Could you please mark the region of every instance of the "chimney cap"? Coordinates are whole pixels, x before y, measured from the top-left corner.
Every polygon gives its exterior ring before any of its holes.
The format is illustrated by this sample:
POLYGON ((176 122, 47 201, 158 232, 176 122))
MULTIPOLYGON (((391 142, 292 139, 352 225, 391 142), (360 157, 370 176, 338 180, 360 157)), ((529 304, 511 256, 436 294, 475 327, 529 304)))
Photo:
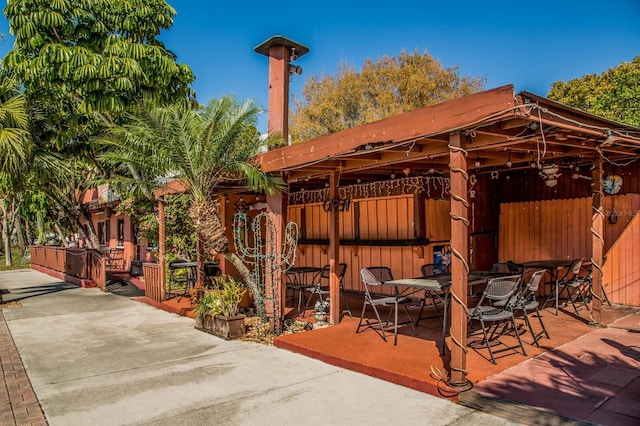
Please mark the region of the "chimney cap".
POLYGON ((280 35, 275 35, 270 38, 264 42, 254 48, 254 51, 265 56, 269 56, 269 51, 271 47, 278 46, 286 46, 290 51, 295 48, 295 53, 298 58, 309 52, 309 48, 292 40, 286 38, 280 35))

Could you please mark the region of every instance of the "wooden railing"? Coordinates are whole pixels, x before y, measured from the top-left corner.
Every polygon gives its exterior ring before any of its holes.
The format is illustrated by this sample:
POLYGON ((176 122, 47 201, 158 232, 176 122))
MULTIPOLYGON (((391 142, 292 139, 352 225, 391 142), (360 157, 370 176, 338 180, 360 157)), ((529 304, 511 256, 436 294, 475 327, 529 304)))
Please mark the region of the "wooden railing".
POLYGON ((162 302, 165 298, 165 290, 163 281, 161 275, 161 269, 159 263, 143 263, 143 274, 145 282, 145 294, 147 298, 157 302, 162 302))
POLYGON ((64 276, 73 277, 83 280, 91 280, 95 285, 104 290, 106 285, 106 274, 105 259, 99 251, 91 249, 71 248, 48 246, 35 246, 30 246, 31 258, 31 264, 43 267, 60 273, 64 276))

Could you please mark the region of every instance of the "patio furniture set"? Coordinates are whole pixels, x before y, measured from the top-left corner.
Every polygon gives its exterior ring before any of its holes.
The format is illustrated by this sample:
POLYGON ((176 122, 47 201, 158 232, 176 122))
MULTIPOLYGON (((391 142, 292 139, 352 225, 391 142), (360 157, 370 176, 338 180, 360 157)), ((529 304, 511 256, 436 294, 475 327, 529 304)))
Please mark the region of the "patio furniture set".
MULTIPOLYGON (((501 343, 499 336, 509 334, 517 339, 517 345, 507 346, 502 350, 519 349, 526 357, 526 350, 521 337, 521 329, 528 330, 533 339, 532 344, 539 347, 539 340, 543 337, 550 338, 539 311, 554 300, 557 315, 559 297, 566 295, 566 306, 571 305, 577 315, 582 308, 589 309, 592 282, 590 265, 584 268, 582 258, 569 261, 535 261, 518 264, 511 262, 495 264, 491 271, 469 271, 468 280, 470 290, 482 284, 483 288, 478 294, 479 298, 475 306, 467 309, 467 316, 471 331, 469 346, 475 349, 487 347, 491 363, 496 364, 494 347, 501 343), (552 288, 542 304, 538 303, 538 291, 541 285, 547 285, 552 288), (537 317, 541 329, 537 332, 531 324, 531 316, 537 317), (543 283, 543 278, 547 272, 552 279, 543 283), (519 325, 515 320, 521 316, 525 324, 519 325), (529 278, 525 281, 526 271, 533 271, 529 278), (473 330, 474 323, 479 323, 479 330, 473 330), (564 268, 566 273, 559 276, 564 268)), ((375 330, 385 342, 388 329, 392 328, 394 336, 394 345, 397 345, 398 327, 402 324, 410 324, 413 335, 417 335, 416 328, 427 304, 434 307, 442 325, 442 354, 445 354, 445 339, 447 331, 447 317, 451 295, 451 276, 446 266, 428 264, 421 267, 422 277, 394 279, 389 267, 370 267, 361 269, 361 276, 364 287, 364 302, 356 333, 369 329, 375 330), (379 296, 384 285, 394 287, 394 296, 379 296), (408 321, 399 324, 398 315, 400 305, 404 307, 408 321), (386 320, 381 318, 379 307, 390 307, 386 320), (375 318, 365 318, 366 307, 371 307, 375 318), (413 306, 421 309, 414 319, 409 308, 413 306)))

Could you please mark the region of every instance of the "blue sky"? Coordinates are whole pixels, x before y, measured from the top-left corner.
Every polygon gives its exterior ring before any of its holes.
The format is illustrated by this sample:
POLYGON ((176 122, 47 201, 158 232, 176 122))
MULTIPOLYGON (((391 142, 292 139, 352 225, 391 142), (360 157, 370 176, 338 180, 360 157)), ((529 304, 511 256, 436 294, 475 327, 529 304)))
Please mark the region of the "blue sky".
MULTIPOLYGON (((168 0, 178 13, 173 27, 161 36, 167 47, 178 55, 178 61, 190 65, 197 77, 194 87, 201 102, 230 93, 239 99, 254 98, 266 109, 268 98, 268 58, 254 52, 253 48, 274 35, 282 35, 309 47, 310 52, 295 63, 303 68, 303 75, 291 77, 291 94, 299 94, 308 75, 334 74, 341 63, 348 63, 358 69, 366 58, 395 55, 402 51, 426 51, 447 67, 459 65, 461 74, 486 77, 488 89, 507 84, 514 84, 517 91, 525 90, 545 96, 553 81, 576 78, 593 73, 600 73, 640 54, 640 0, 540 0, 533 2, 479 0, 435 1, 339 1, 275 3, 263 1, 168 0)), ((13 42, 9 35, 0 45, 0 54, 4 55, 13 42)), ((259 130, 266 131, 266 113, 259 121, 259 130)), ((7 22, 3 18, 0 32, 8 34, 7 22)))

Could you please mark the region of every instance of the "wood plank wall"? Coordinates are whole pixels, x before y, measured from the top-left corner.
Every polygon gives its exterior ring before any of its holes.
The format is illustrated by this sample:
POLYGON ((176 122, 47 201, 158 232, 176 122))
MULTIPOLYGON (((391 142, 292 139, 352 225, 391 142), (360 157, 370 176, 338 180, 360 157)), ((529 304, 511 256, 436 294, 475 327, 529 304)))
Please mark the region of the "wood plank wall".
MULTIPOLYGON (((426 246, 340 246, 340 261, 348 264, 345 280, 345 290, 359 292, 363 291, 359 273, 361 268, 371 266, 389 266, 394 276, 399 278, 420 276, 420 266, 426 263, 433 263, 433 246, 447 244, 450 238, 449 201, 426 199, 425 203, 426 211, 426 236, 436 242, 426 246)), ((415 238, 414 222, 416 197, 412 195, 399 195, 391 197, 359 199, 353 200, 349 211, 340 212, 340 239, 381 240, 406 240, 415 238)), ((289 219, 299 224, 301 228, 301 239, 328 239, 328 215, 319 203, 301 205, 290 205, 288 211, 289 219)), ((304 244, 299 246, 295 266, 324 266, 327 262, 327 246, 304 244)))
MULTIPOLYGON (((574 199, 537 201, 502 204, 500 212, 499 237, 499 262, 511 261, 522 262, 531 260, 591 258, 591 230, 592 210, 590 197, 574 199)), ((630 305, 640 305, 640 237, 638 213, 640 209, 640 194, 627 194, 626 195, 605 197, 605 213, 615 209, 618 213, 618 223, 612 224, 605 220, 605 254, 607 258, 603 283, 605 290, 613 302, 630 305)))
POLYGON ((605 240, 607 249, 606 253, 607 259, 604 265, 604 287, 611 302, 630 305, 640 306, 640 194, 629 194, 621 197, 608 197, 605 201, 605 210, 612 211, 614 207, 618 214, 618 221, 615 225, 605 222, 605 240))

